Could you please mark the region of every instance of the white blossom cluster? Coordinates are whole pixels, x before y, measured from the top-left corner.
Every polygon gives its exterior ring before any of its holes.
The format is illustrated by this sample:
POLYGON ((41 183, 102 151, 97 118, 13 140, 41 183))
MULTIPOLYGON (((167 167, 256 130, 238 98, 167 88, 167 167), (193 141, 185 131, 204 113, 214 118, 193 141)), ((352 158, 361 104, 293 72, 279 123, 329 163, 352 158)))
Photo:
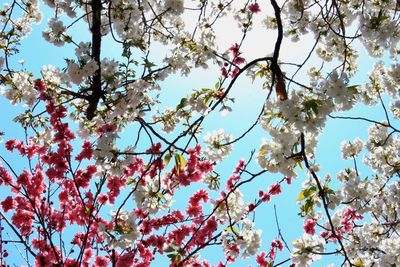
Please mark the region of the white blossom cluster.
MULTIPOLYGON (((154 121, 158 121, 162 123, 163 129, 164 132, 169 133, 173 131, 178 124, 182 121, 187 121, 198 113, 205 116, 212 110, 211 107, 216 101, 220 100, 220 98, 223 93, 223 91, 215 89, 202 88, 201 90, 194 90, 189 97, 182 98, 180 102, 175 109, 170 108, 166 108, 162 113, 158 112, 153 117, 154 121)), ((231 108, 226 104, 229 100, 223 100, 223 107, 220 109, 221 113, 231 111, 231 108)))
POLYGON ((143 80, 138 80, 133 83, 131 83, 125 87, 125 91, 114 94, 110 102, 114 102, 115 99, 115 103, 112 110, 104 109, 107 111, 106 115, 108 120, 112 121, 116 119, 124 118, 126 120, 133 120, 134 118, 143 116, 145 107, 153 105, 156 100, 150 96, 150 92, 158 89, 159 88, 143 80))
POLYGON ((370 56, 380 57, 383 56, 383 51, 388 50, 394 57, 396 54, 396 46, 400 39, 398 32, 398 24, 393 20, 391 18, 392 11, 398 9, 398 3, 395 1, 369 1, 365 7, 367 12, 363 12, 360 16, 359 22, 361 26, 361 30, 362 36, 361 40, 365 45, 370 56))
POLYGON ((48 23, 49 29, 48 29, 43 32, 43 36, 45 40, 57 46, 61 46, 65 45, 67 35, 66 32, 67 28, 66 27, 62 21, 56 18, 51 18, 48 23))
MULTIPOLYGON (((266 139, 263 142, 259 150, 259 153, 257 157, 258 164, 263 168, 273 173, 280 172, 289 177, 295 177, 297 176, 294 170, 296 159, 290 159, 288 160, 282 152, 285 151, 289 157, 291 154, 293 145, 296 143, 297 139, 293 138, 291 144, 289 139, 285 139, 285 143, 281 144, 275 140, 270 141, 266 139)), ((296 137, 292 135, 288 135, 283 132, 282 135, 283 139, 286 135, 289 137, 296 137)))
MULTIPOLYGON (((115 31, 121 38, 126 39, 131 39, 133 40, 140 39, 140 35, 142 34, 142 28, 134 26, 141 20, 141 12, 138 5, 139 2, 136 1, 118 0, 112 2, 111 17, 113 21, 113 27, 115 31)), ((145 2, 142 6, 148 8, 145 2)))
POLYGON ((300 239, 295 240, 292 242, 293 246, 293 250, 291 254, 291 258, 293 263, 297 266, 310 266, 315 261, 321 258, 320 252, 321 254, 324 250, 325 241, 317 236, 313 235, 308 235, 304 234, 300 239))
POLYGON ((300 142, 300 136, 302 132, 305 133, 305 138, 307 145, 305 149, 306 154, 312 158, 317 144, 317 138, 326 121, 327 116, 333 109, 333 105, 331 99, 324 99, 322 94, 316 94, 314 98, 310 95, 303 92, 293 91, 290 96, 286 101, 272 100, 267 101, 264 110, 264 115, 261 119, 261 124, 271 137, 271 139, 264 139, 258 153, 257 160, 260 166, 274 173, 278 172, 288 177, 296 177, 297 175, 294 169, 299 158, 295 156, 299 152, 300 142))
POLYGON ((326 93, 329 98, 334 102, 335 110, 338 111, 343 111, 351 109, 355 105, 354 92, 349 91, 347 74, 343 73, 340 78, 337 72, 332 72, 329 77, 321 86, 321 90, 326 93))
MULTIPOLYGON (((11 84, 8 88, 0 86, 0 92, 13 104, 17 104, 21 102, 25 105, 30 106, 34 104, 38 97, 38 91, 34 87, 34 82, 33 75, 34 74, 22 71, 19 71, 14 73, 13 77, 11 79, 11 84)), ((51 65, 46 66, 42 66, 41 73, 46 83, 48 91, 56 95, 60 93, 60 86, 68 77, 61 73, 59 69, 51 65)))
POLYGON ((232 245, 237 245, 242 253, 241 253, 240 257, 247 258, 252 256, 257 253, 261 246, 261 237, 262 231, 258 229, 258 230, 254 229, 254 223, 248 219, 245 219, 239 223, 242 227, 241 231, 236 230, 236 227, 230 227, 234 230, 229 231, 225 230, 222 234, 222 245, 226 254, 234 258, 239 257, 239 253, 231 248, 232 245))
MULTIPOLYGON (((337 179, 342 183, 341 187, 339 190, 338 195, 343 202, 349 202, 349 206, 356 209, 360 208, 360 201, 366 198, 368 194, 367 190, 368 188, 367 184, 361 181, 360 177, 354 169, 349 168, 339 172, 337 175, 337 179)), ((376 192, 376 190, 373 191, 376 192)))
POLYGON ((166 108, 163 113, 163 114, 159 116, 155 115, 153 117, 154 121, 161 120, 162 124, 162 130, 167 133, 169 133, 173 132, 175 128, 180 121, 178 117, 176 116, 176 112, 174 109, 170 108, 166 108))
POLYGON ((11 88, 7 90, 3 87, 1 92, 4 96, 8 98, 12 104, 16 104, 22 101, 29 106, 33 105, 37 97, 36 92, 33 85, 33 81, 31 79, 32 75, 28 73, 22 72, 16 72, 12 78, 12 84, 11 88))
POLYGON ((14 104, 24 101, 29 106, 33 104, 36 98, 31 80, 32 74, 28 72, 19 71, 15 71, 14 75, 6 76, 8 77, 3 76, 5 66, 9 72, 10 70, 10 64, 9 57, 13 54, 18 53, 16 46, 19 42, 30 34, 32 29, 32 25, 40 23, 42 19, 42 13, 39 7, 39 0, 33 0, 28 3, 23 3, 19 5, 15 3, 3 2, 0 8, 0 24, 2 25, 0 43, 0 51, 2 55, 0 57, 0 74, 2 74, 2 79, 0 87, 0 91, 4 95, 14 104), (3 84, 9 84, 8 88, 3 86, 3 84))
MULTIPOLYGON (((18 38, 21 39, 26 38, 31 32, 33 24, 37 24, 41 22, 42 18, 42 13, 39 7, 39 0, 32 0, 25 6, 20 6, 23 8, 23 12, 18 12, 21 16, 13 19, 12 23, 13 27, 13 34, 17 34, 18 38)), ((3 2, 3 6, 0 10, 2 15, 0 17, 1 22, 3 25, 7 25, 8 16, 4 14, 9 14, 9 12, 15 11, 14 6, 7 2, 3 2)), ((4 43, 1 39, 0 44, 4 43)))
POLYGON ((254 227, 254 223, 248 219, 247 218, 243 220, 243 230, 239 233, 241 237, 237 242, 238 245, 243 252, 242 253, 242 257, 245 258, 255 255, 261 246, 261 237, 262 231, 260 230, 255 230, 254 227))
POLYGON ((348 159, 354 157, 356 157, 361 151, 363 147, 363 143, 361 139, 359 138, 357 138, 351 142, 349 141, 344 141, 341 143, 341 147, 342 155, 343 159, 348 159))
POLYGON ((70 0, 43 0, 44 3, 51 8, 56 8, 58 9, 58 13, 65 13, 68 17, 72 18, 76 17, 76 9, 77 5, 76 1, 70 0))
POLYGON ((238 188, 234 192, 230 193, 228 197, 223 202, 212 200, 214 210, 218 204, 218 207, 215 212, 215 216, 219 219, 226 222, 230 217, 231 222, 237 222, 243 218, 248 209, 244 201, 243 195, 238 188))
MULTIPOLYGON (((400 169, 400 137, 396 119, 400 119, 400 66, 398 62, 400 33, 399 26, 399 0, 364 0, 325 1, 329 8, 320 1, 304 0, 287 0, 281 7, 284 43, 290 39, 296 42, 309 35, 315 38, 314 54, 322 61, 321 67, 311 67, 308 71, 309 81, 299 81, 285 73, 287 66, 302 68, 306 63, 285 63, 283 50, 276 62, 284 75, 287 96, 280 99, 274 97, 273 90, 278 91, 276 78, 280 76, 273 67, 271 58, 262 59, 252 67, 266 66, 261 78, 265 87, 271 90, 259 121, 267 134, 258 151, 257 163, 270 173, 279 173, 288 178, 297 177, 297 166, 303 166, 306 157, 310 164, 306 173, 311 179, 304 182, 300 198, 310 202, 305 218, 316 220, 323 233, 306 234, 293 242, 291 261, 298 266, 310 266, 333 244, 339 244, 328 232, 334 228, 340 237, 347 256, 344 266, 398 266, 400 261, 400 184, 398 180, 400 169), (317 187, 314 180, 320 173, 316 155, 317 139, 324 129, 328 117, 334 113, 349 111, 361 102, 367 105, 382 105, 385 118, 378 121, 363 119, 371 124, 368 139, 362 140, 344 141, 341 145, 342 158, 355 165, 339 171, 335 176, 326 175, 321 182, 323 190, 317 187), (368 75, 369 81, 364 85, 352 84, 352 79, 357 69, 356 39, 362 43, 371 57, 391 56, 390 66, 383 60, 379 60, 368 75), (368 175, 362 174, 357 165, 360 160, 372 171, 368 175), (340 183, 332 190, 329 182, 334 179, 340 183), (277 88, 268 88, 272 82, 277 88), (384 105, 390 101, 389 109, 384 105)), ((68 110, 79 125, 78 134, 83 139, 95 139, 94 154, 100 176, 123 175, 124 168, 133 158, 120 159, 118 143, 121 131, 132 122, 138 123, 152 141, 152 134, 162 137, 156 129, 172 134, 179 127, 193 127, 191 132, 170 145, 167 139, 159 138, 174 149, 188 136, 193 141, 201 128, 189 123, 197 116, 202 119, 218 108, 212 105, 218 102, 220 110, 231 110, 225 103, 231 100, 231 92, 226 91, 226 81, 232 81, 233 75, 221 78, 213 89, 195 89, 176 107, 157 112, 149 119, 149 114, 159 99, 156 93, 162 81, 172 74, 189 75, 193 69, 229 66, 229 50, 220 52, 217 45, 219 20, 229 15, 238 25, 243 38, 241 45, 246 46, 245 37, 254 27, 258 1, 244 1, 124 0, 100 1, 100 33, 102 40, 112 39, 124 59, 120 61, 100 55, 100 59, 96 58, 90 41, 70 36, 74 27, 93 35, 93 1, 47 0, 42 1, 56 12, 48 22, 48 29, 43 32, 43 38, 56 46, 75 45, 74 59, 67 54, 65 66, 58 68, 49 65, 43 67, 39 77, 25 70, 11 69, 9 61, 16 52, 15 44, 30 33, 32 24, 40 22, 42 15, 37 1, 18 1, 22 11, 12 13, 12 5, 5 3, 0 11, 0 18, 4 27, 0 36, 0 67, 2 87, 1 92, 14 104, 22 103, 32 107, 40 97, 35 87, 35 79, 44 79, 48 96, 53 96, 57 103, 66 103, 68 110), (93 118, 86 118, 84 113, 97 89, 101 91, 93 118), (101 77, 101 88, 94 88, 92 83, 97 72, 101 77), (101 132, 102 126, 116 126, 112 130, 101 132), (197 21, 188 21, 189 17, 196 17, 197 21), (158 47, 167 47, 166 51, 159 51, 158 47)), ((221 223, 232 224, 222 232, 222 245, 226 253, 234 258, 254 256, 261 246, 261 230, 254 230, 254 224, 246 218, 249 208, 239 187, 217 200, 211 200, 215 218, 221 223)), ((169 209, 173 202, 168 181, 160 174, 153 177, 146 175, 139 179, 133 197, 135 207, 154 215, 169 209)), ((107 244, 127 250, 138 240, 139 234, 134 212, 121 211, 112 213, 114 225, 103 228, 116 234, 107 244)), ((205 148, 201 157, 218 164, 232 153, 233 137, 221 129, 204 135, 205 148)), ((277 18, 265 14, 263 25, 276 31, 278 27, 277 18)), ((208 175, 204 181, 212 190, 217 188, 217 176, 208 175)), ((34 130, 43 143, 51 143, 49 132, 34 130)), ((241 51, 236 51, 246 63, 252 61, 241 51)), ((131 154, 137 149, 132 146, 127 149, 131 154)))
POLYGON ((184 9, 184 1, 182 0, 166 0, 165 2, 164 0, 165 9, 171 11, 171 14, 175 15, 179 15, 183 13, 184 9))
MULTIPOLYGON (((374 215, 371 221, 363 223, 359 227, 355 227, 349 235, 347 235, 346 250, 350 258, 355 262, 361 263, 365 266, 377 265, 378 266, 396 266, 400 261, 398 250, 400 245, 400 239, 396 233, 400 228, 398 220, 398 213, 400 209, 399 201, 400 197, 400 186, 398 181, 397 181, 386 186, 387 189, 382 190, 384 181, 377 177, 371 181, 365 182, 364 199, 367 199, 369 205, 367 208, 363 208, 364 205, 360 205, 359 212, 370 212, 374 215)), ((358 198, 359 194, 352 194, 353 198, 358 198)))
POLYGON ((391 103, 390 108, 391 111, 393 115, 396 119, 400 119, 400 100, 395 100, 395 101, 391 103))
MULTIPOLYGON (((340 12, 340 18, 331 15, 332 10, 323 10, 322 6, 312 4, 312 1, 308 0, 299 1, 295 0, 291 0, 286 2, 282 11, 285 15, 284 23, 285 35, 289 37, 294 41, 298 41, 305 34, 310 32, 319 37, 319 42, 316 53, 325 61, 331 61, 335 59, 342 61, 346 59, 347 63, 346 70, 353 73, 357 68, 355 61, 358 56, 356 51, 352 46, 351 42, 346 42, 342 39, 343 35, 350 36, 357 35, 371 56, 381 57, 384 50, 388 50, 394 58, 397 53, 397 45, 400 39, 397 27, 397 22, 393 18, 394 14, 398 8, 398 4, 395 0, 389 1, 370 1, 354 0, 341 2, 338 9, 333 3, 333 10, 340 12), (358 25, 358 32, 354 31, 353 25, 358 25), (344 28, 346 32, 342 32, 344 28)), ((271 19, 267 19, 266 22, 267 27, 273 27, 277 24, 271 19)))
MULTIPOLYGON (((96 165, 98 168, 98 173, 100 174, 104 173, 108 173, 108 175, 122 175, 122 169, 118 165, 116 161, 117 157, 116 152, 117 150, 116 141, 119 136, 117 132, 112 131, 101 134, 97 139, 96 142, 96 147, 93 153, 94 157, 96 160, 96 165)), ((83 127, 82 128, 84 129, 80 131, 80 135, 84 136, 88 136, 92 135, 83 127)))
MULTIPOLYGON (((399 163, 400 157, 398 152, 400 151, 400 137, 398 134, 390 135, 388 132, 388 128, 378 124, 375 124, 369 127, 369 137, 366 143, 366 147, 369 152, 364 159, 364 163, 369 166, 379 174, 389 177, 398 173, 399 163)), ((384 121, 381 123, 385 124, 388 122, 384 121)))
POLYGON ((154 177, 146 176, 138 182, 137 188, 134 193, 134 198, 138 209, 142 209, 149 212, 150 214, 154 214, 160 211, 167 210, 171 206, 172 202, 172 196, 168 193, 162 193, 169 190, 168 185, 158 176, 154 177))
MULTIPOLYGON (((399 165, 399 136, 396 134, 388 135, 388 121, 382 121, 369 127, 369 137, 365 144, 358 138, 351 142, 343 142, 342 147, 343 158, 358 158, 364 147, 368 150, 363 159, 365 164, 373 169, 375 173, 373 177, 362 179, 357 169, 351 168, 344 169, 338 173, 337 177, 341 184, 335 195, 329 198, 329 207, 335 213, 330 217, 335 229, 340 229, 345 250, 349 261, 345 262, 345 266, 349 266, 349 262, 361 266, 396 266, 400 261, 399 254, 400 240, 397 234, 400 228, 399 218, 400 204, 400 183, 394 177, 398 175, 399 165), (345 222, 345 212, 349 209, 353 210, 355 215, 360 217, 353 221, 345 222)), ((300 252, 308 249, 304 243, 304 237, 293 246, 302 247, 292 253, 292 260, 301 266, 309 266, 313 260, 317 260, 315 255, 300 252)), ((325 229, 332 229, 328 220, 324 225, 325 229)), ((315 245, 318 253, 320 245, 315 245)))
POLYGON ((65 80, 69 79, 62 73, 61 73, 60 69, 56 68, 56 67, 51 65, 47 65, 42 67, 41 73, 46 83, 47 87, 48 88, 49 88, 56 93, 60 93, 60 84, 65 83, 65 80))
POLYGON ((207 133, 204 137, 204 141, 207 145, 208 146, 204 149, 204 153, 207 157, 209 159, 216 162, 220 162, 232 152, 232 144, 228 143, 232 141, 232 136, 224 131, 223 129, 219 129, 219 130, 212 132, 207 133))
POLYGON ((400 86, 399 88, 400 72, 400 68, 398 63, 393 64, 390 68, 386 67, 384 61, 380 61, 374 64, 374 69, 368 74, 370 81, 362 88, 360 96, 359 96, 362 102, 368 105, 375 105, 379 103, 379 98, 386 94, 388 94, 394 101, 399 98, 399 94, 400 86))
MULTIPOLYGON (((111 213, 112 218, 111 221, 115 224, 112 230, 114 237, 112 238, 106 233, 103 234, 108 238, 108 243, 113 247, 124 249, 131 248, 140 235, 136 221, 136 214, 132 211, 128 212, 128 211, 121 210, 118 212, 113 210, 111 213)), ((107 226, 103 225, 104 231, 107 230, 107 226)))
POLYGON ((70 78, 71 82, 75 83, 75 84, 79 85, 86 79, 93 75, 98 68, 98 66, 96 62, 92 60, 88 61, 85 65, 81 67, 76 63, 72 61, 69 62, 68 67, 68 74, 70 78))

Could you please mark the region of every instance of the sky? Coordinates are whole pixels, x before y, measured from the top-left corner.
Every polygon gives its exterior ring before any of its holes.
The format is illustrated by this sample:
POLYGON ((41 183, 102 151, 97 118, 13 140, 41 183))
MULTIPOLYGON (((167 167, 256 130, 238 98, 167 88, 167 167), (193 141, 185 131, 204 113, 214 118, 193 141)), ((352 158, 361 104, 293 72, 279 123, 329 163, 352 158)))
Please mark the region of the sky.
MULTIPOLYGON (((299 211, 296 199, 302 183, 306 178, 306 173, 299 173, 298 179, 293 181, 292 186, 284 185, 282 194, 276 197, 259 209, 255 216, 256 227, 263 230, 263 250, 268 250, 270 241, 274 239, 278 233, 274 216, 274 205, 276 208, 280 226, 283 235, 288 243, 302 235, 302 220, 296 215, 299 211)), ((246 130, 255 120, 260 110, 267 92, 263 91, 260 80, 251 84, 249 77, 241 77, 230 93, 236 100, 232 107, 234 111, 224 116, 217 112, 209 116, 204 123, 204 128, 212 130, 222 128, 236 137, 246 130)), ((328 120, 324 133, 320 137, 316 159, 321 166, 321 176, 329 172, 333 176, 344 167, 352 167, 352 162, 341 160, 340 143, 344 140, 352 140, 358 136, 362 139, 366 139, 368 123, 358 121, 328 120)), ((21 42, 22 46, 19 54, 13 57, 12 65, 19 65, 18 60, 25 59, 23 67, 34 72, 38 76, 41 66, 50 64, 61 67, 65 66, 63 58, 74 53, 72 47, 59 49, 41 40, 41 33, 46 27, 44 22, 34 27, 31 36, 21 42)), ((174 107, 179 103, 179 99, 187 94, 190 88, 213 87, 219 76, 219 69, 194 71, 189 77, 180 77, 176 75, 161 83, 161 97, 164 107, 174 107)), ((226 181, 239 159, 248 158, 252 149, 257 149, 261 143, 261 138, 267 137, 265 132, 259 126, 240 142, 234 145, 234 154, 221 164, 218 171, 224 175, 221 185, 226 181)), ((272 52, 276 36, 274 32, 268 32, 261 28, 249 34, 244 44, 243 53, 247 59, 264 56, 272 52)), ((5 132, 4 139, 15 138, 24 138, 23 130, 10 121, 24 108, 17 106, 12 106, 4 98, 0 96, 0 108, 4 111, 0 119, 1 131, 5 132)), ((282 60, 292 62, 301 62, 306 55, 305 48, 312 45, 313 37, 308 34, 300 43, 292 44, 287 40, 283 43, 281 54, 282 60)), ((257 178, 255 182, 244 187, 242 191, 247 202, 254 200, 260 188, 267 190, 269 185, 280 180, 283 176, 276 174, 267 174, 257 178)), ((238 31, 229 20, 218 26, 221 33, 219 41, 221 49, 227 49, 236 42, 238 31)), ((351 84, 361 84, 368 80, 367 73, 371 70, 374 60, 360 50, 359 73, 352 79, 351 84)), ((356 115, 362 114, 372 119, 381 120, 385 117, 379 107, 371 108, 358 106, 349 114, 356 115)), ((0 155, 7 155, 7 159, 17 168, 23 169, 26 163, 6 153, 1 143, 0 146, 0 155)), ((104 45, 104 55, 118 59, 119 55, 115 53, 116 49, 109 39, 104 45)), ((173 207, 185 207, 186 202, 180 201, 180 197, 184 198, 198 187, 179 191, 177 200, 173 207)), ((204 254, 214 262, 223 254, 210 250, 204 254)), ((330 259, 317 262, 314 266, 323 266, 334 261, 340 265, 340 259, 330 259)), ((278 254, 277 262, 286 259, 287 253, 278 254)), ((159 49, 152 55, 156 58, 162 56, 163 50, 159 49)), ((302 80, 307 79, 303 72, 298 75, 297 79, 302 80)), ((313 57, 308 65, 317 64, 313 57)), ((361 169, 361 174, 367 174, 367 169, 361 169)), ((230 266, 244 266, 242 262, 230 266)), ((250 264, 255 262, 253 258, 245 264, 250 264)), ((127 132, 121 135, 129 136, 131 132, 127 132)), ((162 259, 158 263, 162 264, 166 259, 162 259)), ((262 5, 263 10, 269 8, 262 5)), ((257 20, 263 18, 261 14, 257 20)), ((155 266, 159 266, 156 261, 155 266)))

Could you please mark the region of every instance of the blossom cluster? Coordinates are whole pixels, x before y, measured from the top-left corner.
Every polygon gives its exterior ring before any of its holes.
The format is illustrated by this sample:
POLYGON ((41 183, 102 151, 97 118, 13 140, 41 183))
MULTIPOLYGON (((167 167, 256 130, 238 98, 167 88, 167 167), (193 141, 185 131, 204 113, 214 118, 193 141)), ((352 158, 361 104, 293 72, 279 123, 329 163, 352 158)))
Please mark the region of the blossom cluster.
MULTIPOLYGON (((15 264, 11 242, 17 250, 24 249, 23 264, 39 266, 151 266, 159 256, 167 258, 171 266, 211 266, 211 259, 205 258, 204 249, 220 246, 221 258, 218 267, 251 257, 261 267, 276 265, 281 254, 291 266, 310 266, 326 255, 336 254, 341 256, 343 266, 397 266, 400 261, 400 203, 400 130, 397 123, 400 117, 399 0, 365 1, 361 0, 333 1, 292 0, 250 1, 119 0, 109 1, 43 0, 52 13, 42 34, 43 40, 57 47, 74 47, 72 55, 63 52, 64 65, 42 67, 40 73, 14 62, 22 41, 43 18, 39 1, 9 0, 0 7, 0 92, 14 105, 22 104, 25 111, 16 117, 26 140, 6 137, 5 153, 0 156, 0 185, 2 192, 0 203, 0 265, 15 264), (303 233, 289 244, 283 238, 276 213, 278 236, 266 246, 255 214, 284 192, 283 183, 290 184, 295 177, 304 180, 296 201, 303 221, 303 233), (225 129, 208 129, 205 122, 217 111, 231 112, 244 97, 243 88, 234 99, 239 82, 247 74, 258 85, 262 82, 262 110, 254 123, 235 138, 225 129), (325 169, 319 167, 319 139, 331 118, 369 123, 368 137, 345 140, 340 144, 342 160, 349 165, 333 174, 324 174, 325 169), (177 102, 163 106, 164 93, 171 94, 167 79, 190 75, 197 69, 212 70, 212 86, 185 84, 190 90, 183 98, 173 96, 177 102), (240 160, 229 177, 224 170, 232 157, 234 144, 245 139, 259 129, 263 138, 258 150, 250 151, 249 161, 240 160), (364 84, 353 83, 361 49, 376 60, 364 84), (300 50, 298 62, 287 61, 284 48, 288 42, 299 42, 312 36, 314 42, 309 51, 300 50), (382 114, 347 115, 362 103, 371 108, 378 105, 382 114), (268 185, 248 193, 245 184, 256 186, 264 176, 283 177, 280 181, 268 181, 268 185), (270 39, 257 43, 247 41, 262 26, 270 39), (7 158, 13 156, 26 159, 27 166, 13 166, 7 158), (256 47, 262 51, 255 59, 248 53, 256 47), (309 78, 301 79, 296 75, 304 69, 309 78), (219 28, 228 24, 235 36, 219 28), (267 43, 273 44, 274 49, 266 52, 267 43)), ((251 150, 261 142, 251 139, 248 144, 251 150)))

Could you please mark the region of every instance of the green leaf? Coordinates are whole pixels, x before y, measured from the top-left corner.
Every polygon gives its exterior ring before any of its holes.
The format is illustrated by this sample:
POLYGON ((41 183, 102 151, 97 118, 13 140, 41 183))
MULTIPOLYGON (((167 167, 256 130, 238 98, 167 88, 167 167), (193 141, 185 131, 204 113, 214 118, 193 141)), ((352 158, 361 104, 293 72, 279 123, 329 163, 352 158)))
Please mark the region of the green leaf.
POLYGON ((305 112, 312 111, 316 114, 318 114, 318 107, 322 105, 322 104, 321 100, 315 99, 311 99, 309 100, 308 100, 303 103, 304 109, 305 112))
POLYGON ((263 149, 260 149, 259 151, 259 155, 262 156, 266 155, 267 151, 263 149))
POLYGON ((175 260, 175 262, 180 262, 182 257, 180 254, 177 254, 175 260))
POLYGON ((185 43, 190 50, 192 51, 196 50, 196 45, 197 45, 195 41, 186 41, 185 43))
POLYGON ((306 215, 308 214, 313 210, 314 202, 311 198, 308 198, 305 203, 303 207, 303 211, 304 211, 306 215))
POLYGON ((210 102, 212 98, 212 95, 211 94, 207 94, 207 95, 204 99, 203 103, 206 105, 208 105, 210 102))
POLYGON ((215 85, 215 89, 218 90, 220 86, 220 82, 218 81, 215 85))
POLYGON ((185 107, 187 100, 187 98, 182 98, 180 102, 176 108, 177 111, 185 107))
POLYGON ((302 170, 303 170, 303 168, 301 162, 302 161, 297 161, 296 163, 298 167, 302 170))
POLYGON ((318 189, 314 186, 311 186, 308 190, 308 196, 312 196, 317 190, 318 189))
POLYGON ((260 70, 255 73, 255 77, 258 77, 263 78, 264 74, 264 71, 260 70))
POLYGON ((132 44, 136 47, 143 51, 146 49, 146 45, 142 39, 138 39, 134 40, 132 44))
POLYGON ((298 194, 297 201, 299 202, 305 199, 306 197, 304 194, 304 190, 303 190, 298 194))
POLYGON ((168 247, 163 251, 168 253, 175 252, 175 249, 171 246, 168 247))
POLYGON ((133 184, 135 181, 132 177, 129 177, 127 183, 127 185, 133 184))
POLYGON ((298 196, 297 201, 301 201, 309 197, 316 192, 316 188, 315 186, 311 186, 311 187, 304 189, 300 192, 298 196))
POLYGON ((359 85, 351 85, 353 86, 348 86, 347 88, 350 92, 354 94, 358 93, 357 87, 358 89, 359 85))
POLYGON ((84 209, 84 213, 89 216, 91 213, 91 209, 89 207, 85 206, 84 209))
POLYGON ((355 261, 354 260, 354 265, 357 267, 364 267, 365 266, 363 261, 359 258, 355 261))
POLYGON ((165 165, 167 166, 169 163, 172 156, 172 155, 170 152, 166 154, 164 158, 165 165))
POLYGON ((224 229, 227 231, 233 233, 237 235, 239 234, 238 229, 237 231, 234 227, 230 226, 224 229))
POLYGON ((174 168, 177 174, 179 174, 180 167, 179 156, 180 155, 175 154, 174 158, 175 162, 175 164, 174 168))
POLYGON ((157 193, 158 198, 163 199, 161 200, 165 200, 165 196, 160 192, 157 193))
POLYGON ((333 195, 335 195, 335 191, 328 187, 328 185, 325 185, 324 187, 324 191, 326 196, 333 195))
POLYGON ((186 161, 183 155, 179 155, 180 160, 181 168, 185 168, 186 166, 186 161))
POLYGON ((175 160, 175 169, 178 174, 180 169, 184 169, 186 166, 186 161, 183 155, 179 154, 175 154, 174 158, 175 160))
POLYGON ((149 61, 150 60, 144 59, 144 63, 142 64, 145 68, 150 69, 155 66, 157 65, 155 64, 154 63, 149 61))
POLYGON ((181 255, 178 253, 174 254, 168 254, 167 256, 171 259, 171 263, 176 263, 181 261, 181 255))

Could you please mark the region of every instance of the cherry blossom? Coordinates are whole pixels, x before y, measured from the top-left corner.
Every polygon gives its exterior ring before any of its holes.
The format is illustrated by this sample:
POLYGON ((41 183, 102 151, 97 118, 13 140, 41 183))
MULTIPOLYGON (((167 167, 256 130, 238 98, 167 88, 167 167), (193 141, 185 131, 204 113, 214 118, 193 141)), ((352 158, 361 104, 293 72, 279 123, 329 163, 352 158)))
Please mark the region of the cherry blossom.
POLYGON ((328 0, 246 1, 125 0, 103 1, 50 0, 38 1, 6 0, 0 8, 0 93, 12 106, 5 105, 0 134, 0 265, 57 266, 149 266, 160 264, 173 266, 226 266, 234 262, 241 267, 243 258, 257 266, 316 266, 321 258, 335 259, 334 264, 345 266, 396 266, 400 261, 399 215, 400 211, 400 132, 398 120, 400 116, 399 1, 328 0), (334 135, 343 139, 340 145, 329 139, 338 149, 324 150, 323 138, 334 136, 329 131, 333 121, 337 124, 334 135), (39 61, 24 56, 30 53, 52 55, 57 65, 37 66, 39 61), (298 194, 290 214, 281 208, 287 192, 298 194), (299 217, 302 223, 297 227, 282 216, 299 217), (289 229, 298 229, 297 238, 286 240, 289 229), (322 164, 322 154, 329 157, 329 166, 322 164), (263 223, 272 223, 273 227, 262 230, 263 223), (16 118, 12 121, 7 118, 10 112, 16 118), (249 112, 257 107, 259 113, 249 112))

